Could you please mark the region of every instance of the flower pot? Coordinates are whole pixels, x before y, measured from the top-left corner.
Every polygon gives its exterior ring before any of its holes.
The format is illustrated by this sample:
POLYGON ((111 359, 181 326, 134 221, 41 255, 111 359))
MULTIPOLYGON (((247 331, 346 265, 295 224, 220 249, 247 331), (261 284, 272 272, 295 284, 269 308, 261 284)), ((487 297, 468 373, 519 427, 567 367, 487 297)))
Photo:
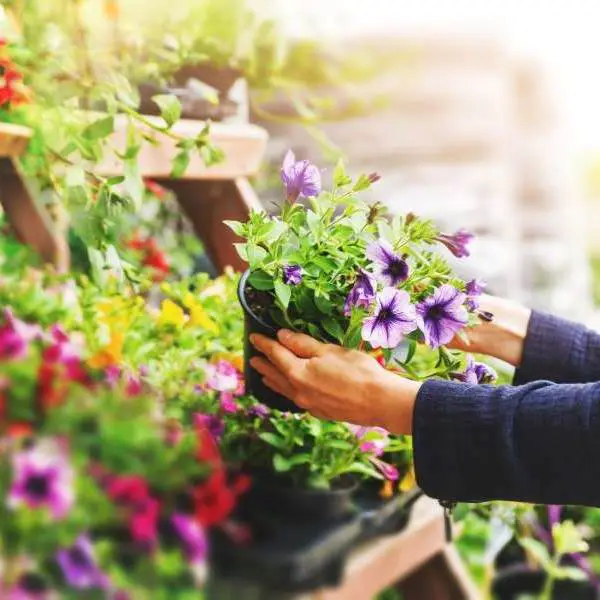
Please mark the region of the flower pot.
MULTIPOLYGON (((528 595, 535 598, 542 592, 546 578, 546 573, 540 570, 532 568, 524 564, 517 564, 499 571, 492 582, 492 593, 494 598, 498 600, 518 600, 522 596, 528 595)), ((554 585, 552 596, 552 600, 596 600, 598 591, 590 581, 557 580, 554 585)))
POLYGON ((252 306, 252 302, 247 293, 247 280, 251 272, 247 271, 241 276, 238 288, 238 298, 244 312, 245 329, 244 334, 244 371, 246 391, 254 396, 261 402, 271 408, 283 411, 302 412, 293 402, 264 385, 261 375, 250 365, 250 361, 253 357, 262 356, 249 341, 249 336, 256 333, 262 334, 273 339, 276 339, 277 328, 258 316, 252 306))
POLYGON ((242 71, 233 67, 222 67, 208 63, 195 64, 185 65, 174 74, 173 79, 178 86, 185 87, 188 83, 190 79, 196 79, 216 89, 221 97, 226 97, 235 83, 242 77, 242 71))

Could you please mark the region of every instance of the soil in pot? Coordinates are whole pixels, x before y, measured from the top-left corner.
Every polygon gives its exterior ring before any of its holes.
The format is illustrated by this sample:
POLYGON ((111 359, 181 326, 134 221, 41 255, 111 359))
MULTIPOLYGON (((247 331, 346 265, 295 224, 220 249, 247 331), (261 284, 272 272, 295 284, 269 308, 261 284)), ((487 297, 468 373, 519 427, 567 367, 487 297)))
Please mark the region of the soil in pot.
POLYGON ((275 340, 278 327, 268 318, 267 309, 271 299, 270 295, 250 287, 248 283, 250 272, 246 271, 240 279, 238 290, 238 297, 244 312, 245 329, 244 334, 244 373, 247 392, 255 396, 258 400, 271 408, 283 411, 302 412, 292 401, 268 388, 262 381, 262 375, 252 368, 249 361, 256 356, 262 356, 249 341, 249 336, 256 333, 262 334, 275 340))
MULTIPOLYGON (((510 566, 498 572, 492 584, 492 595, 495 600, 520 600, 526 598, 536 598, 542 593, 547 574, 540 570, 532 569, 524 564, 510 566)), ((560 580, 555 582, 552 595, 552 600, 594 600, 598 597, 596 588, 588 581, 560 580)))

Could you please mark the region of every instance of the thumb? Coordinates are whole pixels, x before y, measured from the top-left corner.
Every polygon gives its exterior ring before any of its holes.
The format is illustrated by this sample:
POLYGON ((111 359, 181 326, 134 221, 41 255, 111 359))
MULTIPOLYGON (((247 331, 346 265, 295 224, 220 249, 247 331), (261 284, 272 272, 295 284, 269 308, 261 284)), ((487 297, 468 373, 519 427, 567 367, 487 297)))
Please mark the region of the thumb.
POLYGON ((311 358, 320 355, 325 345, 307 335, 290 331, 290 330, 283 329, 278 331, 277 336, 280 343, 287 348, 297 356, 301 358, 311 358))

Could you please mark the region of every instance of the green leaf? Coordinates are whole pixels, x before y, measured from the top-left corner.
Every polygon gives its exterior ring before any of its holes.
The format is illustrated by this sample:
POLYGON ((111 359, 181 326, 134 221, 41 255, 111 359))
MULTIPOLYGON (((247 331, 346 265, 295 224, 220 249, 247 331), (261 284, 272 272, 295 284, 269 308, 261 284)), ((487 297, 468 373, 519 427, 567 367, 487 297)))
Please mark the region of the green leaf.
POLYGON ((327 440, 326 444, 328 448, 333 448, 341 450, 352 450, 355 446, 349 442, 344 440, 339 440, 327 440))
POLYGON ((520 538, 519 542, 524 549, 532 555, 542 568, 547 569, 547 568, 551 561, 548 549, 542 542, 531 538, 520 538))
POLYGON ((566 566, 561 566, 553 568, 552 572, 556 579, 568 579, 578 581, 582 581, 587 579, 587 574, 581 569, 576 567, 566 566))
POLYGON ((248 262, 248 258, 247 245, 246 243, 236 243, 235 242, 234 247, 236 251, 242 260, 248 262))
POLYGON ((245 223, 240 222, 236 221, 226 220, 222 222, 231 229, 234 233, 240 237, 245 237, 246 226, 245 223))
POLYGON ((339 322, 335 319, 331 317, 326 317, 328 318, 323 319, 322 324, 323 328, 333 337, 341 343, 344 337, 344 332, 343 328, 339 322))
POLYGON ((160 110, 161 116, 164 120, 169 128, 173 126, 181 117, 182 108, 181 103, 176 96, 169 94, 153 95, 152 100, 156 103, 160 110))
POLYGON ((339 159, 334 170, 333 175, 333 180, 336 187, 342 187, 351 183, 352 180, 347 174, 343 160, 339 159))
POLYGON ((309 228, 312 234, 317 241, 320 238, 322 226, 319 216, 314 212, 309 209, 306 212, 306 221, 309 228))
POLYGON ((339 266, 334 259, 324 256, 316 256, 310 261, 317 265, 322 271, 326 273, 330 273, 335 270, 339 266))
POLYGON ((365 475, 371 478, 382 480, 384 479, 383 475, 373 467, 359 462, 355 462, 345 471, 348 473, 357 473, 365 475))
POLYGON ((247 243, 247 259, 250 266, 253 269, 261 263, 267 256, 267 251, 262 247, 252 243, 247 243))
POLYGON ((278 279, 274 281, 275 294, 281 305, 284 310, 287 310, 291 297, 291 287, 282 282, 282 281, 278 279))
POLYGON ((142 205, 143 201, 145 186, 139 168, 139 163, 135 160, 127 160, 124 164, 124 173, 125 177, 124 182, 124 187, 132 200, 135 210, 139 211, 142 205))
POLYGON ((183 176, 189 165, 190 161, 190 150, 183 150, 177 154, 173 160, 171 174, 171 178, 179 178, 183 176))
POLYGON ((348 329, 342 342, 342 345, 347 348, 355 349, 358 348, 362 340, 362 330, 361 326, 352 326, 348 328, 348 329))
POLYGON ((353 188, 353 191, 358 192, 366 190, 370 188, 372 184, 370 177, 362 173, 357 180, 353 188))
POLYGON ((286 448, 286 442, 282 438, 271 432, 264 432, 259 434, 259 438, 261 439, 270 445, 280 449, 285 450, 286 448))
POLYGON ((559 555, 575 553, 584 553, 589 550, 589 546, 576 526, 572 521, 568 520, 554 525, 552 531, 552 535, 556 551, 559 555))
POLYGON ((325 314, 330 314, 334 311, 328 298, 321 294, 315 294, 315 299, 314 297, 315 304, 319 311, 325 314))
POLYGON ((251 273, 248 280, 251 286, 258 290, 271 290, 274 288, 274 284, 273 277, 267 273, 261 270, 259 270, 251 273))
POLYGON ((92 123, 85 128, 82 134, 83 137, 88 140, 93 141, 105 138, 111 135, 114 131, 114 117, 110 115, 97 120, 92 123))
POLYGON ((291 462, 279 454, 275 454, 273 458, 273 466, 276 472, 286 472, 290 470, 293 466, 291 462))

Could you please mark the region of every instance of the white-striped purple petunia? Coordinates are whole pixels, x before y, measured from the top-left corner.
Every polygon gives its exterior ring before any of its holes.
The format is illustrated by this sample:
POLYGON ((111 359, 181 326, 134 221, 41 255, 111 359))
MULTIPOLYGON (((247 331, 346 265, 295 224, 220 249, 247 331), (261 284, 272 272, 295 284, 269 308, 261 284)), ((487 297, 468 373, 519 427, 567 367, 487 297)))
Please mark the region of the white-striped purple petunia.
POLYGON ((474 361, 471 355, 468 355, 466 367, 464 373, 457 373, 453 375, 454 378, 465 383, 472 384, 486 384, 493 383, 497 378, 497 374, 494 369, 483 363, 479 363, 474 361))
POLYGON ((358 307, 369 308, 374 300, 376 295, 377 283, 373 275, 360 268, 359 274, 353 286, 346 299, 344 307, 344 316, 350 316, 353 307, 358 307))
POLYGON ((294 203, 300 196, 307 197, 314 197, 319 195, 322 188, 321 175, 318 168, 307 160, 297 161, 293 152, 290 149, 285 155, 281 170, 281 178, 286 190, 286 196, 288 201, 294 203))
POLYGON ((416 313, 415 308, 410 301, 409 293, 386 286, 376 297, 376 306, 372 315, 363 320, 362 333, 362 339, 370 343, 373 348, 394 348, 402 341, 405 336, 416 329, 416 313))
POLYGON ((431 348, 436 348, 450 342, 458 331, 462 329, 468 322, 468 315, 464 305, 466 295, 449 284, 444 284, 437 289, 434 294, 426 298, 416 306, 417 318, 417 325, 424 335, 425 341, 431 348))
POLYGON ((370 243, 366 250, 366 256, 374 263, 375 269, 375 277, 382 283, 387 286, 395 287, 400 283, 408 278, 409 274, 409 267, 407 262, 400 256, 395 253, 391 245, 386 240, 378 240, 370 243))

